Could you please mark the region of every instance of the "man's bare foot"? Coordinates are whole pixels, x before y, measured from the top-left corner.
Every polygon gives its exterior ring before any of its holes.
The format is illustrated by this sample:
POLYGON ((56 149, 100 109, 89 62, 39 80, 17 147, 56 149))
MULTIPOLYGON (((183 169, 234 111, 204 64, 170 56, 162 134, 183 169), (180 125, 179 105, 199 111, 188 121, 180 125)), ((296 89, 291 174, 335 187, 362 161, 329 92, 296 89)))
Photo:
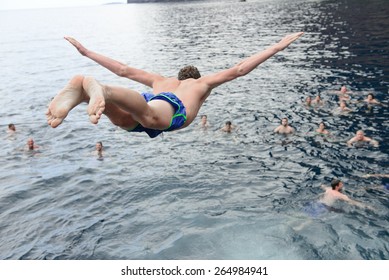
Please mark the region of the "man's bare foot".
POLYGON ((90 120, 93 124, 97 124, 99 120, 105 109, 105 105, 104 90, 103 88, 94 78, 90 77, 85 77, 84 82, 84 88, 87 94, 90 98, 87 110, 88 115, 90 120))
POLYGON ((49 105, 48 109, 46 113, 47 121, 50 126, 54 128, 61 124, 68 114, 72 109, 83 101, 82 89, 81 85, 82 81, 77 85, 76 79, 80 79, 78 76, 70 81, 60 93, 56 95, 49 105))

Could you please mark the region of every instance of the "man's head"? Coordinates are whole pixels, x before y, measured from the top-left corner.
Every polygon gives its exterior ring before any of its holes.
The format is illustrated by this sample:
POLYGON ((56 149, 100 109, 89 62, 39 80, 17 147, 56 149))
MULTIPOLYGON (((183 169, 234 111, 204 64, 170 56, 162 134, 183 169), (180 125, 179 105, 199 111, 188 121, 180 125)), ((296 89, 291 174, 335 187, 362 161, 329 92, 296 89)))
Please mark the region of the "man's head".
POLYGON ((103 150, 103 146, 102 141, 101 143, 100 141, 96 143, 96 151, 101 152, 103 150))
POLYGON ((30 150, 33 150, 34 148, 34 140, 31 138, 30 137, 27 141, 27 145, 30 150))
POLYGON ((201 77, 201 75, 197 68, 191 65, 189 66, 187 66, 181 69, 180 70, 178 74, 178 80, 185 80, 190 78, 197 79, 201 77))
POLYGON ((373 100, 375 98, 373 94, 374 93, 369 93, 367 96, 368 101, 369 100, 373 100))
POLYGON ((341 93, 345 94, 347 91, 347 87, 343 85, 340 90, 341 93))
POLYGON ((337 179, 333 179, 335 180, 332 180, 331 185, 332 189, 335 190, 340 191, 343 185, 344 184, 340 181, 342 180, 337 179))
POLYGON ((12 123, 8 125, 9 130, 16 131, 16 128, 14 124, 12 123))
POLYGON ((288 126, 288 119, 286 118, 282 118, 281 123, 284 127, 288 126))
POLYGON ((363 131, 362 130, 358 130, 356 133, 356 137, 358 141, 363 141, 364 137, 365 136, 363 131))
POLYGON ((232 126, 232 122, 230 121, 226 121, 225 124, 224 131, 228 132, 232 132, 232 128, 233 130, 232 126))

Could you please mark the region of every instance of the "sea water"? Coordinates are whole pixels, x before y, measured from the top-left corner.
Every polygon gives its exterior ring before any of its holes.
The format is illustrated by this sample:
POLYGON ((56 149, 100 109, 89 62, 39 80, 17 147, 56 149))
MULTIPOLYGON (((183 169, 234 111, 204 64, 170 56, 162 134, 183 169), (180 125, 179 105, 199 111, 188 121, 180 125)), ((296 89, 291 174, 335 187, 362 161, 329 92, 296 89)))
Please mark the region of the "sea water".
POLYGON ((71 8, 0 11, 1 62, 0 95, 2 137, 0 155, 0 259, 389 259, 389 253, 389 194, 381 178, 364 178, 364 173, 388 174, 388 140, 389 2, 382 0, 364 1, 254 0, 245 2, 231 1, 207 1, 184 3, 109 5, 71 8), (117 76, 79 54, 62 36, 73 36, 88 48, 138 68, 168 76, 175 76, 179 68, 193 63, 205 75, 228 68, 281 39, 284 35, 298 31, 306 32, 302 38, 246 76, 216 88, 201 109, 199 115, 206 114, 212 127, 205 131, 198 127, 199 117, 188 128, 151 139, 146 134, 128 133, 116 128, 104 116, 96 126, 89 123, 85 104, 75 108, 57 129, 47 126, 45 115, 48 103, 76 73, 92 76, 102 83, 123 86, 142 92, 149 91, 147 87, 117 76), (329 183, 335 177, 344 181, 346 195, 373 208, 368 210, 341 203, 335 206, 343 211, 329 211, 319 215, 311 215, 305 211, 307 205, 316 201, 322 192, 320 185, 329 183), (352 91, 350 107, 354 111, 343 116, 332 113, 339 103, 334 93, 343 83, 352 91), (350 148, 345 144, 360 129, 381 143, 379 147, 350 148), (297 132, 288 138, 272 134, 284 116, 297 132), (319 94, 325 102, 324 107, 306 108, 303 104, 304 98, 319 94), (327 139, 313 133, 322 120, 333 135, 327 139), (362 101, 370 91, 385 106, 366 106, 362 101), (240 129, 228 135, 218 131, 228 119, 240 129), (102 141, 105 148, 103 159, 92 154, 96 141, 102 141), (29 152, 24 150, 28 137, 33 137, 40 150, 29 152), (15 123, 17 131, 11 135, 6 132, 8 123, 15 123))

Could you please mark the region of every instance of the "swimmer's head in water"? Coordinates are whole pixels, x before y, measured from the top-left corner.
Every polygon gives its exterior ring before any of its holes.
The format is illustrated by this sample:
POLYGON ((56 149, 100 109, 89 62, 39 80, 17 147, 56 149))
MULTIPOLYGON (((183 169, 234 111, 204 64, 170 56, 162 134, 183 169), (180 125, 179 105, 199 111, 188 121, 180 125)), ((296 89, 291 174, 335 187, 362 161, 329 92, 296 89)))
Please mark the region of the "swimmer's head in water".
POLYGON ((100 141, 96 143, 96 150, 98 151, 102 151, 103 147, 103 145, 101 141, 100 141))
POLYGON ((33 150, 34 148, 34 140, 31 138, 30 137, 27 141, 27 145, 30 150, 33 150))
POLYGON ((15 125, 12 123, 11 122, 8 126, 9 130, 15 131, 16 129, 15 125))
POLYGON ((324 122, 322 122, 319 124, 319 128, 323 130, 326 128, 324 127, 326 127, 324 122))
POLYGON ((339 185, 343 183, 338 179, 334 179, 333 181, 332 179, 331 186, 334 191, 338 185, 339 187, 339 185))
POLYGON ((197 79, 201 77, 201 75, 198 69, 195 67, 191 65, 189 66, 187 66, 181 69, 180 70, 178 74, 178 80, 185 80, 190 78, 197 79))
POLYGON ((358 130, 356 133, 356 137, 358 141, 363 141, 364 137, 365 136, 363 131, 362 130, 358 130))

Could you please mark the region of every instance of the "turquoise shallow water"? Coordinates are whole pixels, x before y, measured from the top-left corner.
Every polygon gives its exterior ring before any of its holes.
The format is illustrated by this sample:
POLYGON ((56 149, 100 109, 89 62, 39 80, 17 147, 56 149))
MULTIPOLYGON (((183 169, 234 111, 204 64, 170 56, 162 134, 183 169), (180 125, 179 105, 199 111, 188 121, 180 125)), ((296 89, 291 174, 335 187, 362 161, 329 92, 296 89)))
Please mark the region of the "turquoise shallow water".
POLYGON ((0 90, 1 122, 3 129, 11 122, 16 123, 17 133, 11 137, 4 133, 0 140, 3 148, 0 152, 0 259, 388 259, 389 203, 384 179, 362 177, 368 173, 388 173, 388 107, 378 106, 370 108, 356 102, 349 105, 355 111, 348 115, 333 115, 338 100, 330 92, 345 84, 353 91, 352 101, 360 101, 371 91, 384 105, 388 106, 388 2, 376 0, 367 4, 363 1, 293 1, 205 2, 133 5, 111 5, 98 7, 7 11, 0 11, 0 25, 2 64, 0 90), (46 125, 44 112, 51 98, 76 74, 92 75, 101 82, 129 87, 139 91, 147 91, 146 87, 118 77, 79 55, 62 37, 72 35, 90 48, 136 67, 171 76, 183 65, 194 64, 205 74, 226 68, 273 43, 286 34, 301 30, 307 33, 298 42, 248 75, 216 89, 201 109, 200 114, 207 114, 211 125, 208 131, 198 129, 195 123, 186 129, 151 139, 142 134, 130 134, 115 128, 104 117, 98 126, 89 124, 84 105, 74 109, 60 127, 52 129, 46 125), (374 208, 366 210, 339 203, 336 210, 312 217, 305 212, 307 205, 317 200, 323 183, 328 184, 334 176, 344 179, 347 195, 374 208), (364 129, 367 135, 379 141, 380 147, 348 148, 344 143, 359 129, 364 129), (298 133, 288 139, 272 134, 273 130, 285 115, 298 133), (320 94, 326 103, 324 107, 308 109, 301 105, 305 97, 320 94), (334 137, 326 139, 314 136, 313 131, 323 119, 334 137), (240 127, 235 134, 223 134, 217 131, 228 119, 240 127), (41 148, 35 154, 21 151, 30 135, 41 148), (99 160, 91 154, 97 141, 102 141, 106 149, 104 159, 99 160))

